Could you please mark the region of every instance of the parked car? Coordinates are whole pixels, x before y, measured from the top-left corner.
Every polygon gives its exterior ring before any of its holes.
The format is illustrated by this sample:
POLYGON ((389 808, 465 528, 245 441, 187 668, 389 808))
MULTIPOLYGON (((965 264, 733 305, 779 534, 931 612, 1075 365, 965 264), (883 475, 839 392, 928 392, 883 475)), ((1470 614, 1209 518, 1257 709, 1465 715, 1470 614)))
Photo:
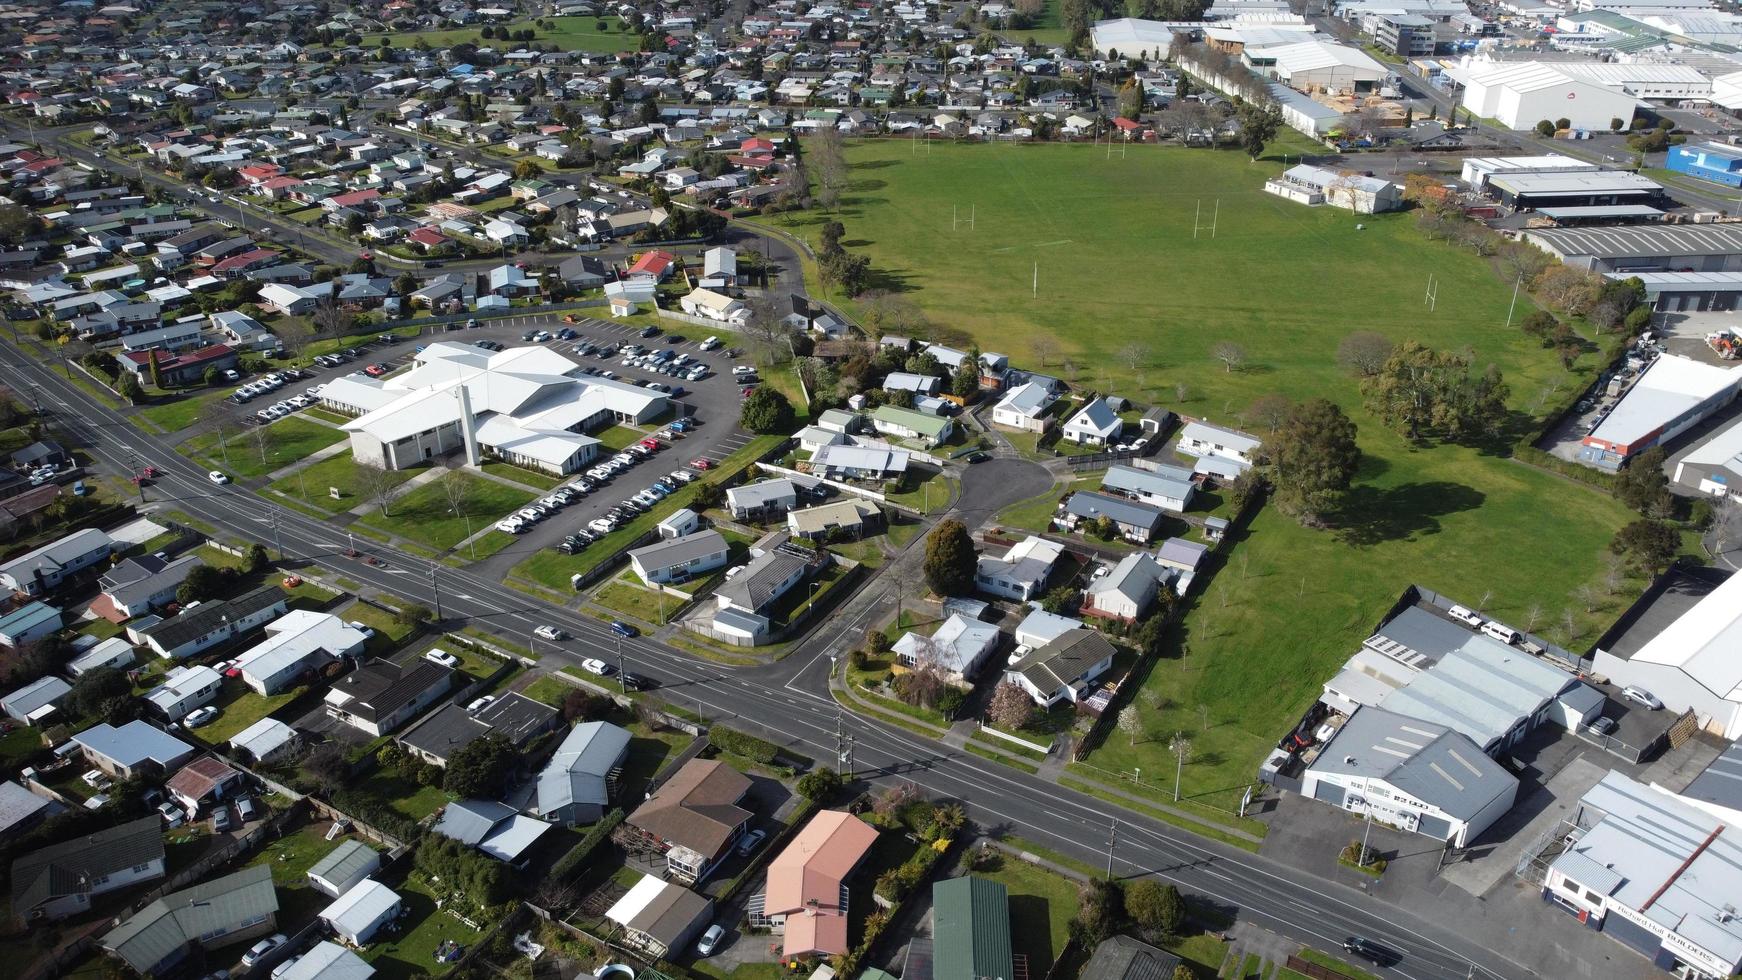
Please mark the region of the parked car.
POLYGON ((496 700, 495 695, 486 695, 470 702, 465 709, 468 714, 476 714, 486 708, 496 700))
POLYGON ((208 724, 218 716, 220 710, 216 707, 208 705, 198 708, 186 715, 183 721, 185 728, 196 728, 208 724))
POLYGON ((424 660, 449 668, 457 668, 460 662, 457 656, 439 649, 432 649, 424 654, 424 660))
POLYGON ((212 815, 212 832, 217 833, 224 832, 233 828, 234 823, 227 806, 220 806, 212 815))
POLYGON ((533 631, 537 637, 551 641, 563 641, 569 639, 569 633, 557 627, 546 625, 541 625, 533 631))
POLYGON ((288 938, 282 934, 275 934, 254 944, 242 957, 241 963, 244 968, 251 968, 272 951, 288 942, 288 938))
POLYGON ((157 811, 165 822, 168 828, 175 828, 180 826, 185 822, 186 816, 182 809, 173 803, 165 802, 157 806, 157 811))
POLYGON ((715 952, 724 937, 724 928, 718 924, 713 924, 708 927, 697 942, 696 951, 698 956, 706 957, 715 952))
POLYGON ((752 854, 767 836, 765 831, 760 829, 754 829, 744 836, 737 846, 737 851, 740 856, 748 856, 752 854))
POLYGON ((1609 735, 1617 730, 1618 724, 1614 719, 1606 717, 1600 716, 1587 726, 1589 730, 1600 735, 1609 735))
POLYGON ((258 806, 252 797, 242 797, 235 802, 238 819, 245 823, 257 818, 259 810, 258 806))
POLYGON ((353 620, 347 621, 346 625, 362 633, 366 640, 374 638, 376 631, 371 627, 360 621, 353 620))
POLYGON ((608 675, 612 672, 612 668, 605 662, 596 658, 586 658, 581 664, 582 669, 599 676, 604 676, 608 675))
POLYGON ((1622 696, 1627 699, 1645 707, 1650 710, 1657 710, 1663 708, 1663 702, 1657 697, 1645 689, 1635 686, 1628 686, 1623 689, 1622 696))

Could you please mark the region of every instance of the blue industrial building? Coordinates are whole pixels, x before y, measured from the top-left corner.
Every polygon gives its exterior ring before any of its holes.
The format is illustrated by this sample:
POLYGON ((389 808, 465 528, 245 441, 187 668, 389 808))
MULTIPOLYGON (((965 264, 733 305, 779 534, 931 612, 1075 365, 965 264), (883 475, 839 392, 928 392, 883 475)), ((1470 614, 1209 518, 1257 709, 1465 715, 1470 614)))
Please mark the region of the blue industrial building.
POLYGON ((1673 146, 1669 148, 1666 161, 1667 169, 1734 188, 1742 188, 1742 147, 1708 142, 1696 145, 1673 146))

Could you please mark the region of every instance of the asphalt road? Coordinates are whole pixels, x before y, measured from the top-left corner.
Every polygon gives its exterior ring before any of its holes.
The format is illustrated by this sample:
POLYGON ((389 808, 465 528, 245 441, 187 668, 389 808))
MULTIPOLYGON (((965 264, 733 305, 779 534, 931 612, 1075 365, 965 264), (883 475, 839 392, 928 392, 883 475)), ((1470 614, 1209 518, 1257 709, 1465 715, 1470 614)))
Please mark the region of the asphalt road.
MULTIPOLYGON (((1023 773, 842 712, 817 682, 826 652, 844 650, 864 623, 844 613, 830 618, 791 661, 740 670, 703 662, 647 639, 619 643, 595 620, 535 601, 475 575, 369 545, 380 566, 342 557, 348 543, 342 530, 279 507, 236 487, 211 485, 201 468, 175 454, 163 440, 132 428, 121 415, 93 401, 30 354, 7 346, 0 381, 38 397, 68 440, 116 472, 128 472, 137 462, 153 462, 163 474, 146 492, 148 501, 178 508, 242 537, 283 549, 289 563, 314 562, 367 585, 438 609, 450 624, 468 622, 536 649, 548 664, 598 656, 659 680, 665 697, 723 722, 750 727, 824 762, 834 755, 837 730, 855 735, 857 775, 873 783, 910 782, 930 795, 963 800, 976 823, 991 831, 1007 831, 1097 865, 1107 862, 1106 844, 1113 827, 1109 805, 1023 773), (530 631, 542 623, 560 626, 574 637, 561 645, 537 640, 530 631)), ((1122 814, 1111 866, 1121 876, 1157 875, 1290 938, 1333 950, 1347 935, 1366 935, 1404 954, 1391 975, 1416 979, 1532 976, 1529 971, 1357 891, 1322 881, 1255 855, 1200 838, 1139 815, 1122 814)), ((979 464, 990 480, 1002 464, 979 464)))

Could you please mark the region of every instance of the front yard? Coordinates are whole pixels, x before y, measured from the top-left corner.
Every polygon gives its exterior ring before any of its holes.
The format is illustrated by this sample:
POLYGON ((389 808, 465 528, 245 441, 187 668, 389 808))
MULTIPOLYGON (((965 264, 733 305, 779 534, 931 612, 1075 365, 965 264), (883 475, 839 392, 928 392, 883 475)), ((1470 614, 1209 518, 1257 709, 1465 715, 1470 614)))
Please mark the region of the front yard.
POLYGON ((536 499, 532 493, 456 470, 420 486, 390 503, 385 513, 378 510, 366 516, 358 523, 411 540, 437 551, 445 551, 514 510, 536 499), (447 480, 459 480, 464 488, 461 511, 456 512, 442 483, 447 480))
POLYGON ((196 730, 201 737, 212 744, 221 744, 260 720, 268 716, 303 693, 304 687, 296 687, 269 697, 260 695, 237 678, 225 678, 218 697, 213 703, 221 712, 211 723, 196 730))
MULTIPOLYGON (((350 451, 346 450, 285 477, 270 485, 272 491, 301 503, 332 513, 341 513, 372 502, 364 496, 364 478, 366 469, 355 462, 350 451), (337 500, 331 496, 330 490, 335 488, 340 492, 337 500)), ((420 470, 388 471, 387 479, 398 485, 414 477, 420 470)))
POLYGON ((181 444, 181 452, 241 480, 260 477, 301 460, 346 438, 345 433, 330 426, 292 416, 270 424, 246 429, 227 427, 221 431, 206 432, 181 444))

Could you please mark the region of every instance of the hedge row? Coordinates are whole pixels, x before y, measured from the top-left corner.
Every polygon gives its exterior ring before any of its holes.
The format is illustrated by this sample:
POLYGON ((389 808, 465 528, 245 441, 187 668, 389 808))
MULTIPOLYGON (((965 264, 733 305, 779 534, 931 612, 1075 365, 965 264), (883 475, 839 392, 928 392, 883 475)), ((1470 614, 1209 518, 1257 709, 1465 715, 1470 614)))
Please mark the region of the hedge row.
POLYGON ((711 744, 723 751, 731 753, 762 764, 773 764, 780 753, 779 747, 764 739, 724 726, 712 726, 707 733, 711 744))
POLYGON ((557 881, 564 880, 574 873, 579 867, 603 841, 608 840, 612 832, 627 816, 621 808, 615 808, 587 831, 583 838, 551 867, 550 876, 557 881))

